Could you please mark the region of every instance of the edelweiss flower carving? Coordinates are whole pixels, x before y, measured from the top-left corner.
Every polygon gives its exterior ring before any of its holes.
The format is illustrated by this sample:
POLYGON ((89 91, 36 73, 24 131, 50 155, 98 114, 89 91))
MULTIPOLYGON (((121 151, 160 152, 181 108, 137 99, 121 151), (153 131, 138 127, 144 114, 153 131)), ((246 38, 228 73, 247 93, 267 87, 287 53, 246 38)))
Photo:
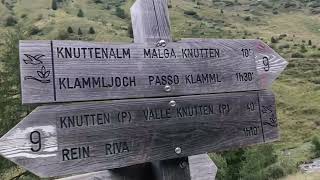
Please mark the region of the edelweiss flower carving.
MULTIPOLYGON (((38 77, 30 76, 25 76, 24 79, 27 80, 34 80, 43 83, 50 83, 50 79, 48 79, 48 78, 50 74, 50 70, 46 70, 45 66, 43 65, 42 66, 40 71, 37 71, 37 73, 38 77)), ((24 64, 38 65, 43 64, 43 63, 44 62, 40 59, 46 56, 41 54, 40 54, 33 56, 28 54, 24 54, 26 58, 22 60, 26 63, 24 64)))

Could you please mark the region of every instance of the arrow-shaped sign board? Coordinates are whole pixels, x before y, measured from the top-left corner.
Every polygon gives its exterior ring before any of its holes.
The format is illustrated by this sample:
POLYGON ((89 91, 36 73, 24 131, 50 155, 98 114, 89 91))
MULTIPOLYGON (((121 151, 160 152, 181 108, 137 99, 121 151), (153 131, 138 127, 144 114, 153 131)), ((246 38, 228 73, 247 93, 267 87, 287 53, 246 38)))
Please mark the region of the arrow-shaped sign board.
POLYGON ((204 94, 210 93, 244 91, 266 89, 285 67, 287 62, 260 40, 200 40, 187 42, 167 43, 162 42, 155 44, 117 44, 95 43, 72 41, 20 41, 20 52, 22 99, 23 103, 38 103, 81 101, 94 100, 136 98, 147 97, 157 97, 204 94))
POLYGON ((0 154, 36 174, 42 177, 48 177, 97 171, 122 167, 145 162, 188 156, 213 151, 218 151, 255 144, 273 141, 279 138, 274 96, 266 91, 251 91, 224 94, 217 94, 145 99, 119 100, 104 102, 93 102, 46 106, 39 107, 24 119, 15 127, 0 139, 0 154))

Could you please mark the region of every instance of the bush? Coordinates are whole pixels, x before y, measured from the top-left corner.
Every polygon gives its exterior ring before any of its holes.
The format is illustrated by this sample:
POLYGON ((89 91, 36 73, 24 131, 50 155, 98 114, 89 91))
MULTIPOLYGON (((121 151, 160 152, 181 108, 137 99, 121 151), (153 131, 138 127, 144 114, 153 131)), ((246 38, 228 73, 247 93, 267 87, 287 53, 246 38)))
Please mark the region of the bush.
POLYGON ((74 32, 72 28, 72 27, 69 26, 67 29, 68 34, 69 33, 73 33, 74 32))
POLYGON ((41 31, 37 26, 33 26, 32 28, 31 26, 30 33, 31 35, 35 35, 41 32, 41 31))
MULTIPOLYGON (((0 72, 0 136, 2 136, 8 131, 16 125, 27 113, 27 107, 21 105, 20 87, 19 72, 19 40, 25 40, 24 36, 26 33, 19 29, 19 27, 14 30, 10 30, 6 33, 3 33, 2 36, 1 41, 3 41, 3 48, 1 49, 0 58, 1 65, 0 72)), ((9 179, 8 171, 13 168, 16 169, 14 163, 1 157, 0 160, 0 179, 9 179)), ((33 110, 30 107, 29 110, 33 110)))
POLYGON ((28 17, 27 16, 26 14, 23 14, 19 17, 24 18, 28 17))
POLYGON ((301 46, 300 52, 302 53, 306 53, 308 51, 305 46, 304 44, 302 45, 301 46))
POLYGON ((59 31, 57 37, 54 39, 61 40, 65 40, 69 39, 69 34, 65 31, 59 31))
POLYGON ((83 35, 83 34, 80 27, 78 29, 78 35, 83 35))
POLYGON ((132 23, 129 23, 128 30, 127 28, 128 35, 130 38, 134 38, 133 30, 132 27, 132 23))
POLYGON ((102 3, 102 0, 94 0, 94 3, 98 4, 102 3))
POLYGON ((217 167, 218 169, 217 173, 217 177, 216 178, 220 180, 226 179, 228 177, 227 170, 227 165, 228 167, 226 159, 222 156, 220 154, 212 153, 211 155, 210 153, 210 157, 217 167))
POLYGON ((309 7, 316 8, 320 7, 320 2, 317 2, 316 1, 312 2, 309 6, 309 7))
POLYGON ((320 58, 320 53, 313 53, 309 55, 311 56, 309 57, 316 58, 320 58))
POLYGON ((84 17, 84 13, 83 13, 82 9, 79 9, 78 13, 77 14, 78 17, 84 17))
POLYGON ((294 58, 304 58, 304 55, 298 52, 296 52, 292 54, 291 57, 294 58))
POLYGON ((286 174, 284 168, 277 163, 275 164, 274 164, 270 166, 266 169, 266 176, 271 179, 278 179, 285 176, 286 174))
POLYGON ((277 47, 280 49, 285 49, 290 48, 290 45, 286 43, 287 44, 281 44, 277 47))
POLYGON ((287 34, 280 34, 279 37, 279 39, 283 39, 283 38, 287 37, 287 34))
POLYGON ((271 43, 278 43, 278 40, 276 38, 272 37, 271 38, 271 43))
POLYGON ((183 12, 185 13, 183 14, 193 16, 197 15, 197 12, 191 10, 187 10, 183 12))
POLYGON ((318 136, 314 136, 312 139, 312 141, 311 141, 313 146, 313 150, 314 152, 316 157, 320 157, 320 140, 318 136))
POLYGON ((251 17, 249 16, 247 16, 243 19, 246 21, 250 21, 251 19, 251 17))
POLYGON ((277 156, 274 150, 273 146, 269 145, 261 145, 263 146, 259 146, 256 148, 249 149, 245 152, 244 157, 244 161, 242 161, 240 170, 239 171, 240 179, 246 180, 257 179, 261 180, 268 179, 267 171, 266 168, 273 164, 277 161, 277 156))
POLYGON ((91 34, 95 34, 95 31, 93 27, 90 27, 88 33, 91 34))
POLYGON ((13 25, 17 24, 17 20, 12 16, 7 16, 5 19, 5 26, 15 26, 13 25))
POLYGON ((118 7, 117 6, 115 13, 115 15, 122 19, 125 19, 127 17, 124 10, 122 8, 118 7))

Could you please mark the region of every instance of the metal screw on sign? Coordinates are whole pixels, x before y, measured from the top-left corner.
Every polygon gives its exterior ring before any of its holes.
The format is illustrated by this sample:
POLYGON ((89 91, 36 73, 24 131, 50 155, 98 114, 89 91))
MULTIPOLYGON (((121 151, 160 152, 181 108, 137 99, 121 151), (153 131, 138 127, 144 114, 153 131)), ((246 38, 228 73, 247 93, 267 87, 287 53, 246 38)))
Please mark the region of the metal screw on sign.
POLYGON ((170 106, 175 107, 176 106, 176 102, 173 100, 172 99, 169 103, 170 106))
POLYGON ((156 43, 156 47, 165 47, 166 45, 166 44, 165 40, 160 40, 156 43))
POLYGON ((177 154, 181 154, 182 151, 180 147, 176 147, 175 150, 176 155, 177 154))
POLYGON ((164 87, 164 89, 166 92, 170 92, 171 90, 171 86, 167 85, 164 87))

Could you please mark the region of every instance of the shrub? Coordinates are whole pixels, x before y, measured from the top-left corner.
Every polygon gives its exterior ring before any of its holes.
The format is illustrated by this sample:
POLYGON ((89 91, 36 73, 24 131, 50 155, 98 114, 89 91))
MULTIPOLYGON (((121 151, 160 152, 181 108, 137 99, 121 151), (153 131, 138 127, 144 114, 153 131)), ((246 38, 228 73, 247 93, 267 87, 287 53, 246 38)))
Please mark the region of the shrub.
POLYGON ((94 0, 94 3, 98 4, 103 2, 101 1, 103 0, 94 0))
POLYGON ((78 29, 78 35, 83 35, 83 34, 80 27, 78 29))
POLYGON ((243 19, 246 21, 250 21, 251 19, 251 17, 249 16, 247 16, 243 19))
POLYGON ((320 157, 320 140, 318 136, 314 136, 312 139, 312 141, 311 141, 313 146, 313 150, 314 152, 316 157, 320 157))
POLYGON ((275 164, 274 164, 268 167, 266 171, 266 176, 271 179, 278 179, 285 176, 286 174, 284 168, 277 163, 275 164))
POLYGON ((311 56, 309 57, 316 58, 320 58, 320 53, 313 53, 309 55, 311 56))
POLYGON ((57 37, 54 39, 61 40, 65 40, 69 39, 69 34, 65 31, 59 31, 57 37))
POLYGON ((194 11, 190 10, 187 10, 183 12, 185 13, 183 14, 193 16, 197 15, 198 14, 194 11))
POLYGON ((291 57, 294 58, 304 58, 304 55, 298 52, 296 52, 292 54, 291 57))
POLYGON ((287 34, 280 34, 279 37, 279 39, 283 39, 283 38, 287 37, 287 34))
POLYGON ((17 20, 12 16, 7 16, 5 19, 5 26, 15 26, 13 25, 17 24, 17 20))
POLYGON ((290 48, 290 45, 286 43, 287 44, 281 44, 277 47, 280 49, 285 49, 290 48))
POLYGON ((72 28, 72 27, 69 26, 67 29, 68 34, 69 33, 73 33, 74 32, 72 28))
POLYGON ((19 17, 24 18, 28 17, 27 16, 26 14, 23 14, 19 17))
POLYGON ((79 9, 78 13, 77 14, 78 17, 84 17, 84 13, 83 13, 82 9, 79 9))
POLYGON ((222 156, 219 154, 213 153, 209 155, 211 156, 210 157, 217 167, 218 168, 217 175, 217 179, 226 179, 228 177, 227 170, 227 165, 228 167, 226 159, 222 156))
POLYGON ((300 52, 302 53, 306 53, 308 51, 305 46, 304 44, 302 45, 301 46, 300 52))
POLYGON ((125 19, 127 17, 124 10, 122 8, 118 7, 117 6, 115 13, 115 15, 122 19, 125 19))
POLYGON ((38 14, 37 18, 35 19, 38 21, 42 20, 43 18, 43 14, 38 14))
POLYGON ((312 2, 309 6, 309 7, 316 8, 320 7, 320 2, 317 2, 316 1, 312 2))
POLYGON ((261 145, 263 146, 259 146, 256 148, 248 149, 244 154, 244 159, 241 164, 242 164, 240 169, 239 171, 240 179, 245 180, 257 179, 262 180, 267 179, 268 177, 266 168, 273 164, 277 161, 277 156, 273 147, 274 146, 268 145, 261 145))
POLYGON ((90 27, 89 30, 89 32, 87 33, 91 34, 95 34, 95 31, 93 27, 90 27))
POLYGON ((278 41, 276 38, 272 37, 271 38, 271 43, 277 43, 278 41))
POLYGON ((127 30, 128 35, 130 38, 134 38, 133 29, 132 30, 132 25, 130 22, 127 30))
POLYGON ((53 10, 57 10, 58 8, 56 0, 52 0, 52 8, 53 10))
POLYGON ((31 35, 35 35, 39 33, 40 32, 42 31, 36 26, 32 26, 34 27, 31 27, 30 32, 31 35))

